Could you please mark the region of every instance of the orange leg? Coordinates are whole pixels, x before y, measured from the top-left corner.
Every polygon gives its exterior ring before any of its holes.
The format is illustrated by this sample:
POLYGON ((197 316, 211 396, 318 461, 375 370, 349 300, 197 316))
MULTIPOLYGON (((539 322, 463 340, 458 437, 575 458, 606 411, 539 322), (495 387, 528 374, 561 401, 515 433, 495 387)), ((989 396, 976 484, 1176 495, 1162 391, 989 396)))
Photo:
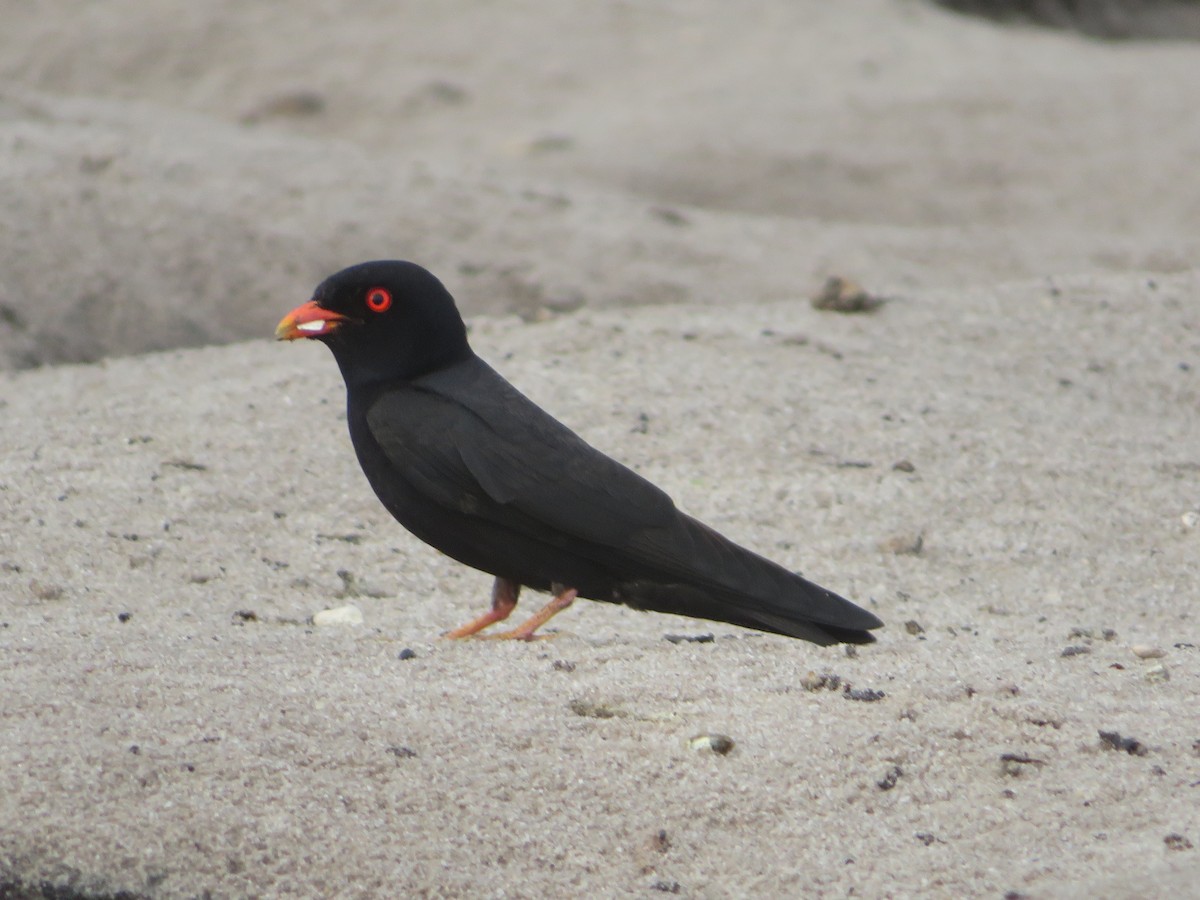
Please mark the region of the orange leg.
POLYGON ((455 639, 473 636, 483 629, 497 622, 505 620, 516 607, 521 585, 516 582, 504 578, 496 577, 493 588, 491 609, 465 624, 447 633, 445 637, 455 639))
POLYGON ((483 636, 489 639, 536 640, 534 632, 558 613, 572 605, 577 596, 577 590, 572 588, 566 588, 561 585, 554 585, 555 596, 539 611, 515 629, 493 635, 483 636))

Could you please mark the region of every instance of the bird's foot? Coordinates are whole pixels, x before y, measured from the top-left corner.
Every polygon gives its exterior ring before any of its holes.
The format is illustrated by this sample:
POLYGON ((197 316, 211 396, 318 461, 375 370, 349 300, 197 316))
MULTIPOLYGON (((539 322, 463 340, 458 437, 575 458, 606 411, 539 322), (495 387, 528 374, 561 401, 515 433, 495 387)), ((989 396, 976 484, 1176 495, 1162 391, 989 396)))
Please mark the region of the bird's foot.
POLYGON ((535 635, 536 630, 542 626, 558 613, 572 605, 577 596, 577 589, 560 589, 549 603, 523 623, 514 629, 493 635, 483 635, 484 639, 507 640, 522 640, 527 641, 545 639, 545 635, 535 635))
POLYGON ((474 636, 480 631, 497 622, 506 620, 516 606, 521 584, 498 576, 494 582, 491 609, 465 624, 445 634, 444 638, 457 639, 474 636))

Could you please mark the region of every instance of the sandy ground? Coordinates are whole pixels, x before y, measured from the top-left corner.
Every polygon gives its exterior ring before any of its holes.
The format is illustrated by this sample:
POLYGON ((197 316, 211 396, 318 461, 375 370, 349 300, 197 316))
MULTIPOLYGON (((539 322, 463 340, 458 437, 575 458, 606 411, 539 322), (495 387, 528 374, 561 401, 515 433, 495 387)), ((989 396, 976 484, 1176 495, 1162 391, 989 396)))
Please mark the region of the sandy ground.
POLYGON ((1188 42, 1103 44, 1066 33, 1003 28, 911 1, 759 2, 751 14, 722 4, 303 4, 147 4, 116 0, 57 18, 44 5, 5 3, 0 76, 0 415, 0 896, 477 896, 1186 896, 1200 880, 1200 330, 1199 46, 1188 42), (378 255, 416 258, 442 275, 470 317, 475 348, 541 404, 724 532, 877 611, 888 627, 856 655, 722 626, 583 602, 559 618, 551 640, 514 646, 438 639, 485 604, 489 581, 413 540, 378 507, 352 457, 337 370, 323 347, 271 344, 269 329, 330 270, 378 255), (827 275, 851 276, 890 301, 870 315, 816 311, 807 299, 827 275), (352 603, 363 624, 312 626, 313 613, 352 603), (734 740, 728 755, 693 749, 691 738, 716 732, 734 740))

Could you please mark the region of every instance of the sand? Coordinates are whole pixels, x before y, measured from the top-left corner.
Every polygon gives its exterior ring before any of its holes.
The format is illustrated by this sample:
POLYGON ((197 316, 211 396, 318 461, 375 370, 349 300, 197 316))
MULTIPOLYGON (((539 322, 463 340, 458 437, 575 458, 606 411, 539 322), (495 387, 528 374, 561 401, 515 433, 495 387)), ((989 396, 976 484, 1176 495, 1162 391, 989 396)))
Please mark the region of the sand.
POLYGON ((1192 42, 1103 43, 1070 33, 1001 26, 915 2, 610 5, 142 4, 118 0, 65 16, 35 5, 8 5, 0 65, 0 411, 0 895, 17 897, 732 896, 1186 896, 1200 878, 1200 217, 1199 48, 1192 42), (446 642, 438 635, 482 609, 491 582, 412 539, 378 506, 352 456, 337 369, 323 347, 271 343, 272 325, 335 268, 380 255, 414 258, 444 277, 469 319, 474 347, 539 403, 721 531, 875 610, 888 627, 855 655, 721 625, 580 602, 535 643, 446 642), (888 302, 869 314, 815 310, 809 299, 828 276, 851 277, 888 302), (362 625, 312 625, 314 613, 351 604, 362 625), (728 735, 730 753, 694 748, 693 737, 728 735))

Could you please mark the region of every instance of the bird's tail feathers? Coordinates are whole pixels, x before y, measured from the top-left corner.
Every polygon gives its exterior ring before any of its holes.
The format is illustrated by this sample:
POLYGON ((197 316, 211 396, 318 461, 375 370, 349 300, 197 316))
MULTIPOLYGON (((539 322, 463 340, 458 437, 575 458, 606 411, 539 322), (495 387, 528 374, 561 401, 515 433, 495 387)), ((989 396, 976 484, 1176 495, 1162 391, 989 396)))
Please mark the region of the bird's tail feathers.
POLYGON ((654 555, 665 570, 661 577, 623 586, 622 601, 641 608, 720 621, 799 638, 823 645, 839 643, 869 644, 876 639, 868 632, 883 625, 877 616, 840 596, 731 541, 694 518, 683 516, 659 537, 666 543, 654 555), (672 571, 671 559, 688 559, 691 566, 672 571))

